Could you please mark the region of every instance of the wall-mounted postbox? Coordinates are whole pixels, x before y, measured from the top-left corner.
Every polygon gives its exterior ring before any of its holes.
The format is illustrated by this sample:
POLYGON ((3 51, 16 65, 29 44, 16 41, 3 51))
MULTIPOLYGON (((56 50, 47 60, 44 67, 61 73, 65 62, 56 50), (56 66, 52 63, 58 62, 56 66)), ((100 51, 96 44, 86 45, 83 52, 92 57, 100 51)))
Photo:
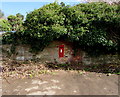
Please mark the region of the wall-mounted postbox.
POLYGON ((59 45, 59 58, 64 57, 64 45, 59 45))

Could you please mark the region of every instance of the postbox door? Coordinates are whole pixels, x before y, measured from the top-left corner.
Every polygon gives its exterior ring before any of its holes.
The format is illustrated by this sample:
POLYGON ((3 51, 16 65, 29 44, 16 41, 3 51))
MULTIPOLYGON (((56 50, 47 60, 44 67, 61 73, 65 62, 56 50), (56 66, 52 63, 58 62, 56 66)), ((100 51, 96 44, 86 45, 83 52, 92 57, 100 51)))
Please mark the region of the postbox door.
POLYGON ((59 57, 64 57, 64 45, 59 45, 59 57))

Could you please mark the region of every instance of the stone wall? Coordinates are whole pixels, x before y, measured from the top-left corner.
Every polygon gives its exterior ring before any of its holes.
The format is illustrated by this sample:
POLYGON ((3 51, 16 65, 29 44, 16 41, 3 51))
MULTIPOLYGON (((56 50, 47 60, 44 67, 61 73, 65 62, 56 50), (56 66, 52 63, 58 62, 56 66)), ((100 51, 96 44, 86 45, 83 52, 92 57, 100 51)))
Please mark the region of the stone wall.
POLYGON ((120 59, 119 55, 115 54, 117 55, 102 55, 98 57, 91 57, 86 55, 83 59, 84 60, 82 60, 85 65, 90 65, 103 64, 120 64, 120 59))
POLYGON ((3 45, 1 46, 3 59, 9 57, 11 59, 19 61, 34 60, 36 60, 42 63, 47 62, 57 63, 62 64, 67 63, 76 64, 81 63, 86 65, 99 64, 106 64, 113 63, 120 64, 120 60, 119 55, 102 55, 98 57, 92 57, 90 56, 85 52, 80 49, 79 48, 74 56, 73 44, 69 42, 61 41, 52 41, 50 45, 43 49, 45 50, 42 51, 37 53, 37 54, 29 52, 29 50, 30 46, 26 45, 20 45, 15 47, 15 51, 13 55, 11 52, 12 45, 3 45), (59 45, 64 45, 64 57, 59 58, 59 45))

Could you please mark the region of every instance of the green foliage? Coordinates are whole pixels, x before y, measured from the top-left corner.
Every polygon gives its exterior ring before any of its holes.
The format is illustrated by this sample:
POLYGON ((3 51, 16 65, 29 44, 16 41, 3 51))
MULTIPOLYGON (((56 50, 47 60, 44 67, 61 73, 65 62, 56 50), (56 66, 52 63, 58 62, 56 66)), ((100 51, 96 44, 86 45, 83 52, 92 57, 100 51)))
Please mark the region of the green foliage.
POLYGON ((19 13, 17 14, 15 15, 17 16, 12 15, 8 16, 6 21, 6 19, 0 19, 0 31, 13 31, 20 30, 24 27, 22 26, 23 22, 24 16, 19 13))
POLYGON ((26 18, 26 22, 25 20, 24 26, 26 27, 25 34, 29 35, 31 39, 29 42, 32 46, 32 48, 36 48, 36 50, 42 50, 44 47, 48 45, 50 41, 51 41, 55 38, 57 37, 58 38, 65 33, 66 33, 66 28, 64 26, 64 22, 62 13, 59 13, 61 9, 61 6, 56 3, 51 3, 51 4, 43 6, 42 8, 35 10, 27 15, 26 18))
POLYGON ((18 17, 18 19, 23 20, 24 18, 24 16, 19 13, 18 14, 17 12, 16 17, 18 17))
POLYGON ((5 44, 10 44, 14 42, 14 38, 13 40, 14 36, 15 35, 11 32, 7 32, 3 34, 2 37, 2 43, 5 44))
POLYGON ((19 13, 17 14, 15 15, 17 16, 11 15, 7 17, 9 23, 12 27, 12 29, 10 30, 14 31, 18 30, 20 26, 22 26, 23 21, 24 17, 24 16, 19 13))
MULTIPOLYGON (((87 27, 87 30, 86 30, 84 35, 81 37, 79 37, 79 41, 80 40, 79 42, 78 40, 80 47, 81 45, 89 47, 89 50, 95 51, 96 50, 100 50, 98 51, 102 52, 106 51, 104 52, 110 51, 108 52, 118 51, 119 44, 118 40, 120 40, 118 37, 119 37, 120 24, 119 20, 120 22, 120 16, 118 12, 117 14, 119 4, 118 6, 116 5, 109 5, 105 3, 91 3, 89 4, 80 4, 74 7, 78 10, 82 10, 80 11, 84 12, 85 16, 86 16, 88 21, 86 26, 84 27, 87 27)), ((82 22, 81 24, 83 24, 82 22)))
POLYGON ((1 19, 0 22, 0 31, 10 31, 11 30, 11 26, 7 20, 3 19, 1 19))
MULTIPOLYGON (((66 39, 75 43, 76 47, 81 47, 89 52, 93 51, 98 52, 104 52, 102 51, 109 52, 114 52, 119 51, 120 47, 120 40, 119 36, 120 26, 120 6, 119 4, 115 4, 111 5, 104 3, 101 2, 95 3, 80 4, 70 7, 71 6, 67 6, 62 2, 60 5, 56 2, 52 3, 51 3, 33 11, 28 14, 27 13, 26 19, 24 23, 24 29, 17 31, 17 36, 19 36, 18 40, 19 39, 22 40, 22 43, 26 43, 31 45, 32 49, 35 49, 32 51, 37 51, 41 50, 45 47, 52 41, 58 39, 66 39)), ((13 21, 17 18, 13 16, 9 16, 8 19, 9 21, 13 21)))

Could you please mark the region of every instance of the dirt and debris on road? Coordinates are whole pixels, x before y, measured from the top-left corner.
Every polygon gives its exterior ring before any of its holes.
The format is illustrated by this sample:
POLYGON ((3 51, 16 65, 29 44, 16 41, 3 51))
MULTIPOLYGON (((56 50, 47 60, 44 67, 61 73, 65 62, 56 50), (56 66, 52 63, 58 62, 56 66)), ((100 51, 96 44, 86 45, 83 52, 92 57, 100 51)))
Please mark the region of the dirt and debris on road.
MULTIPOLYGON (((47 65, 39 63, 31 62, 26 63, 24 62, 22 63, 14 61, 8 60, 10 61, 3 61, 2 69, 2 74, 3 80, 1 80, 0 81, 2 81, 2 94, 5 95, 118 95, 118 76, 120 76, 116 74, 106 73, 103 72, 104 70, 95 66, 94 68, 89 67, 88 65, 86 69, 86 67, 81 65, 73 65, 69 66, 65 65, 55 65, 53 64, 47 65)), ((118 65, 114 65, 115 68, 113 69, 119 71, 118 65)), ((106 71, 108 67, 106 64, 105 71, 106 71)), ((111 65, 112 64, 108 65, 111 66, 111 65)))
POLYGON ((31 61, 22 62, 18 62, 14 60, 8 60, 10 59, 3 61, 2 64, 3 64, 1 68, 2 74, 2 76, 6 77, 19 78, 34 77, 38 76, 42 74, 50 74, 53 72, 51 71, 58 70, 66 70, 64 71, 69 70, 67 71, 72 70, 76 71, 77 69, 78 73, 80 70, 80 72, 82 71, 93 72, 107 74, 120 74, 120 64, 111 64, 95 65, 90 65, 86 66, 88 65, 76 64, 45 64, 37 62, 31 61))
POLYGON ((73 71, 55 70, 53 74, 41 74, 40 76, 31 78, 15 79, 10 78, 12 77, 7 77, 8 83, 4 78, 3 80, 3 84, 2 91, 3 95, 118 95, 118 75, 111 74, 113 75, 108 76, 105 74, 92 72, 88 72, 78 71, 80 72, 73 71))

